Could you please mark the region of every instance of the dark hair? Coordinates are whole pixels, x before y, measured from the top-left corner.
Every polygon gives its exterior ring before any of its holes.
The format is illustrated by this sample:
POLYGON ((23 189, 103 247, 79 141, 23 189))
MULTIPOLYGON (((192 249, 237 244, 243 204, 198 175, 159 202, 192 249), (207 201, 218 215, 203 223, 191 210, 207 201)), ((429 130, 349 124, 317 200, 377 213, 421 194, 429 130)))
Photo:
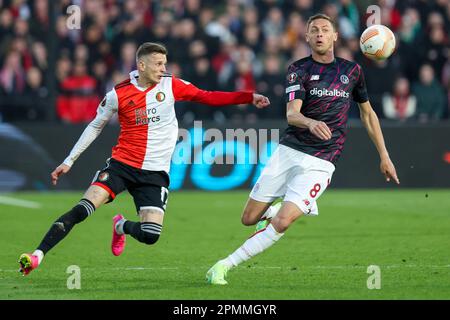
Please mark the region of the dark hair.
POLYGON ((168 54, 167 50, 164 45, 156 43, 148 42, 144 42, 146 43, 141 44, 137 50, 136 55, 136 59, 139 60, 142 56, 154 53, 160 53, 166 55, 168 54))
POLYGON ((319 13, 320 14, 316 14, 310 17, 307 22, 307 30, 308 30, 310 25, 312 22, 313 21, 319 19, 323 19, 328 20, 331 24, 335 32, 337 29, 337 27, 335 21, 329 16, 325 14, 319 13))

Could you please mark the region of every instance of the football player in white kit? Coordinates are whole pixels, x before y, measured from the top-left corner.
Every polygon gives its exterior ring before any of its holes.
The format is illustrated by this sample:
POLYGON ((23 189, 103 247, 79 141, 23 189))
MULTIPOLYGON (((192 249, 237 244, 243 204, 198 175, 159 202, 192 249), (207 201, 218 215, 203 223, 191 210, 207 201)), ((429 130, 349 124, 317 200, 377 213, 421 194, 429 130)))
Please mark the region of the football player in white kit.
POLYGON ((267 249, 281 238, 290 225, 302 215, 318 215, 317 200, 330 183, 336 162, 342 151, 346 135, 346 126, 351 99, 358 103, 362 121, 380 156, 380 168, 387 181, 393 180, 398 184, 397 174, 386 148, 378 119, 369 102, 363 74, 361 67, 356 63, 334 56, 333 46, 337 38, 336 27, 331 18, 322 14, 317 14, 308 19, 306 39, 310 46, 312 55, 292 63, 289 67, 286 79, 286 95, 288 127, 281 137, 280 144, 274 152, 253 188, 242 215, 242 224, 247 225, 257 224, 257 231, 240 247, 227 257, 219 261, 207 271, 206 278, 208 283, 222 285, 227 284, 225 278, 229 270, 267 249), (277 198, 282 198, 284 202, 271 206, 277 198))

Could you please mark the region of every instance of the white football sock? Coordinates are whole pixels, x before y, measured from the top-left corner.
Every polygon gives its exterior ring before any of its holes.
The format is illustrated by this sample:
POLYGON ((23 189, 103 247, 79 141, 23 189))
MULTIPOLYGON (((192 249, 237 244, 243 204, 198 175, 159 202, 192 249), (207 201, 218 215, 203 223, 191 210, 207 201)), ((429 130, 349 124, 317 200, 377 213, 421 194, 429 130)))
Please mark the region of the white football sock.
POLYGON ((231 267, 236 266, 245 261, 246 261, 270 247, 284 235, 284 233, 278 233, 270 223, 265 229, 256 233, 251 237, 239 248, 225 259, 221 260, 226 266, 231 267))
POLYGON ((40 250, 36 250, 31 254, 37 256, 38 258, 38 263, 40 264, 44 257, 44 253, 40 250))
POLYGON ((262 214, 261 220, 266 219, 271 219, 276 216, 276 215, 279 211, 282 205, 282 202, 278 202, 278 203, 273 205, 269 207, 263 215, 262 214))
POLYGON ((124 218, 120 220, 116 223, 115 227, 115 231, 116 229, 117 234, 122 235, 124 234, 124 232, 123 228, 124 224, 127 220, 124 218))

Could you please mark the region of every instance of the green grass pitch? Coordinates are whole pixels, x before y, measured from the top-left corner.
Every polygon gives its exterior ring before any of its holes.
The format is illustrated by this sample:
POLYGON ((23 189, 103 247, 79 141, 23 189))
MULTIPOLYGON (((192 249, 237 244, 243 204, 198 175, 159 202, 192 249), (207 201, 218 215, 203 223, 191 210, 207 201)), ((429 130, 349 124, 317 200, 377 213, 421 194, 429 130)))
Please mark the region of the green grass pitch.
POLYGON ((73 229, 69 236, 48 254, 39 268, 26 277, 19 276, 17 260, 20 254, 34 250, 54 220, 74 205, 83 193, 16 193, 1 196, 36 202, 41 208, 26 208, 9 204, 0 204, 0 239, 2 246, 0 257, 0 299, 240 299, 296 299, 450 299, 450 190, 328 190, 319 201, 320 215, 316 217, 303 217, 296 221, 281 240, 262 254, 230 271, 227 286, 210 286, 205 283, 205 274, 210 266, 236 249, 254 230, 240 224, 240 214, 248 195, 247 191, 217 193, 195 192, 171 192, 162 235, 156 246, 146 246, 128 237, 126 250, 119 258, 110 254, 111 218, 115 213, 123 213, 128 219, 136 220, 133 202, 127 193, 119 195, 113 203, 102 207, 84 222, 73 229), (70 265, 79 266, 81 273, 81 289, 67 289, 67 281, 71 274, 66 272, 70 265), (380 266, 381 289, 368 289, 369 265, 380 266))

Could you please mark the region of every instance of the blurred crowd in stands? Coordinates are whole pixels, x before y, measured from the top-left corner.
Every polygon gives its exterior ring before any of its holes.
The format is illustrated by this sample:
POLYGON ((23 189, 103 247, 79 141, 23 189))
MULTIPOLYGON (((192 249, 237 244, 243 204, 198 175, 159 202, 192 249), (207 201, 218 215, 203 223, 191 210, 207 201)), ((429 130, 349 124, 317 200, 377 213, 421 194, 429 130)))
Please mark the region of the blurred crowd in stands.
MULTIPOLYGON (((380 118, 404 122, 416 121, 427 122, 449 118, 450 61, 449 56, 450 0, 359 0, 229 0, 225 1, 207 0, 59 0, 0 0, 0 116, 6 121, 55 119, 68 123, 87 123, 95 116, 97 106, 106 92, 119 82, 128 77, 128 73, 135 68, 135 52, 140 43, 148 41, 164 43, 168 49, 168 71, 206 90, 256 91, 269 96, 272 106, 262 111, 250 106, 214 108, 184 102, 176 107, 180 121, 188 123, 194 119, 215 121, 219 123, 236 120, 251 122, 260 119, 285 118, 284 81, 288 64, 311 54, 305 40, 305 25, 309 16, 321 11, 338 21, 339 39, 334 50, 337 56, 360 63, 364 71, 372 105, 380 118), (368 16, 367 7, 374 4, 381 8, 381 23, 391 28, 396 36, 398 47, 391 58, 383 62, 373 62, 362 56, 359 49, 359 36, 365 28, 368 16), (79 29, 69 29, 67 8, 72 5, 80 6, 81 24, 79 29), (51 5, 56 5, 53 34, 48 10, 51 5)), ((351 108, 351 118, 359 117, 358 107, 351 108)))

